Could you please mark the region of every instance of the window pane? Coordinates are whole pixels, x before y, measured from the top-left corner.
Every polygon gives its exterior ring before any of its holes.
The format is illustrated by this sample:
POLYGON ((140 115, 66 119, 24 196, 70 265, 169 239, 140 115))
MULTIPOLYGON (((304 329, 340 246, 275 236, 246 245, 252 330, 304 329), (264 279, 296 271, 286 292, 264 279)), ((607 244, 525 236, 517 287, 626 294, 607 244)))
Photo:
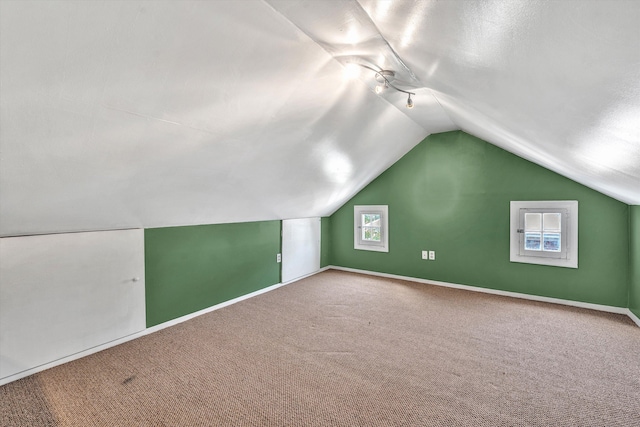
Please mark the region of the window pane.
POLYGON ((544 213, 543 216, 544 231, 550 231, 561 232, 561 213, 544 213))
POLYGON ((561 233, 548 233, 544 232, 543 251, 556 252, 561 252, 561 233))
POLYGON ((371 236, 371 240, 373 240, 379 242, 381 237, 380 230, 379 226, 374 228, 372 228, 371 236))
POLYGON ((529 250, 540 251, 541 249, 541 233, 529 232, 525 232, 525 250, 529 250))
POLYGON ((362 225, 365 226, 380 226, 380 218, 381 218, 380 214, 363 214, 362 217, 362 225))
POLYGON ((542 213, 525 213, 525 231, 542 231, 542 213))
POLYGON ((362 240, 379 242, 381 239, 380 227, 364 227, 363 225, 362 230, 362 240))

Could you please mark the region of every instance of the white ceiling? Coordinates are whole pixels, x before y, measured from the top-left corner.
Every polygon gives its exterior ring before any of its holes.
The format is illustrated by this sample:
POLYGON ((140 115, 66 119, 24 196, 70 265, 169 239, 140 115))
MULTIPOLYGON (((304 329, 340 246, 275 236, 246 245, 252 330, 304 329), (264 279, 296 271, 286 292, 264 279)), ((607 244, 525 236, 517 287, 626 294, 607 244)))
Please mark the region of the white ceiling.
POLYGON ((329 215, 430 133, 461 129, 629 204, 640 204, 640 2, 606 1, 331 1, 22 1, 0 0, 0 234, 4 236, 55 232, 233 222, 329 215), (359 79, 345 78, 347 62, 374 64, 396 71, 396 85, 414 93, 415 109, 405 109, 406 95, 392 90, 376 96, 372 75, 363 68, 359 79))

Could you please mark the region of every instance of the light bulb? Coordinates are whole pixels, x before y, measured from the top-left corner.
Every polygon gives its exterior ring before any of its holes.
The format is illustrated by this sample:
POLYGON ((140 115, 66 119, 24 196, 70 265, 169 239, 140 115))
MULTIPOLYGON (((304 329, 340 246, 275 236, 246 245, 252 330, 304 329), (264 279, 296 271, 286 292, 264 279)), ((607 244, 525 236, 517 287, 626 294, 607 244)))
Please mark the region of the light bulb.
POLYGON ((375 92, 376 94, 380 94, 384 91, 385 87, 383 85, 379 84, 375 86, 375 92))
POLYGON ((412 98, 411 100, 411 95, 409 95, 406 106, 408 109, 412 109, 414 105, 413 102, 412 98))

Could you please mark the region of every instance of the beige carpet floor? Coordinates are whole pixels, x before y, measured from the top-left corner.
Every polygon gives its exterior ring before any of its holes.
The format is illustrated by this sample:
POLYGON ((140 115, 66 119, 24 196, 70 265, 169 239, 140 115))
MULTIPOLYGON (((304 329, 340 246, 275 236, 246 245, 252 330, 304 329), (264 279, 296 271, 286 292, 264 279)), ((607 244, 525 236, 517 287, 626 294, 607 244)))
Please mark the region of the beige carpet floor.
POLYGON ((625 316, 329 270, 281 288, 141 338, 0 387, 0 426, 535 426, 640 426, 640 329, 625 316))

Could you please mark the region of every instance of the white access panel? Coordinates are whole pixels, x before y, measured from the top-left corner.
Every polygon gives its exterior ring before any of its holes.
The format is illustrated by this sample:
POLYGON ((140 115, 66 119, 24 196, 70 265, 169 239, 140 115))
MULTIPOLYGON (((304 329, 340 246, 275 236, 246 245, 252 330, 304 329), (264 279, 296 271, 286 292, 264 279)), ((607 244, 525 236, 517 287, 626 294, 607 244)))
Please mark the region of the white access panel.
POLYGON ((37 367, 142 330, 146 326, 145 313, 144 239, 143 230, 127 230, 1 238, 0 243, 0 379, 37 367))
POLYGON ((320 269, 320 252, 321 220, 317 216, 316 218, 311 218, 284 220, 282 222, 283 231, 282 238, 282 282, 284 283, 315 272, 320 269))

